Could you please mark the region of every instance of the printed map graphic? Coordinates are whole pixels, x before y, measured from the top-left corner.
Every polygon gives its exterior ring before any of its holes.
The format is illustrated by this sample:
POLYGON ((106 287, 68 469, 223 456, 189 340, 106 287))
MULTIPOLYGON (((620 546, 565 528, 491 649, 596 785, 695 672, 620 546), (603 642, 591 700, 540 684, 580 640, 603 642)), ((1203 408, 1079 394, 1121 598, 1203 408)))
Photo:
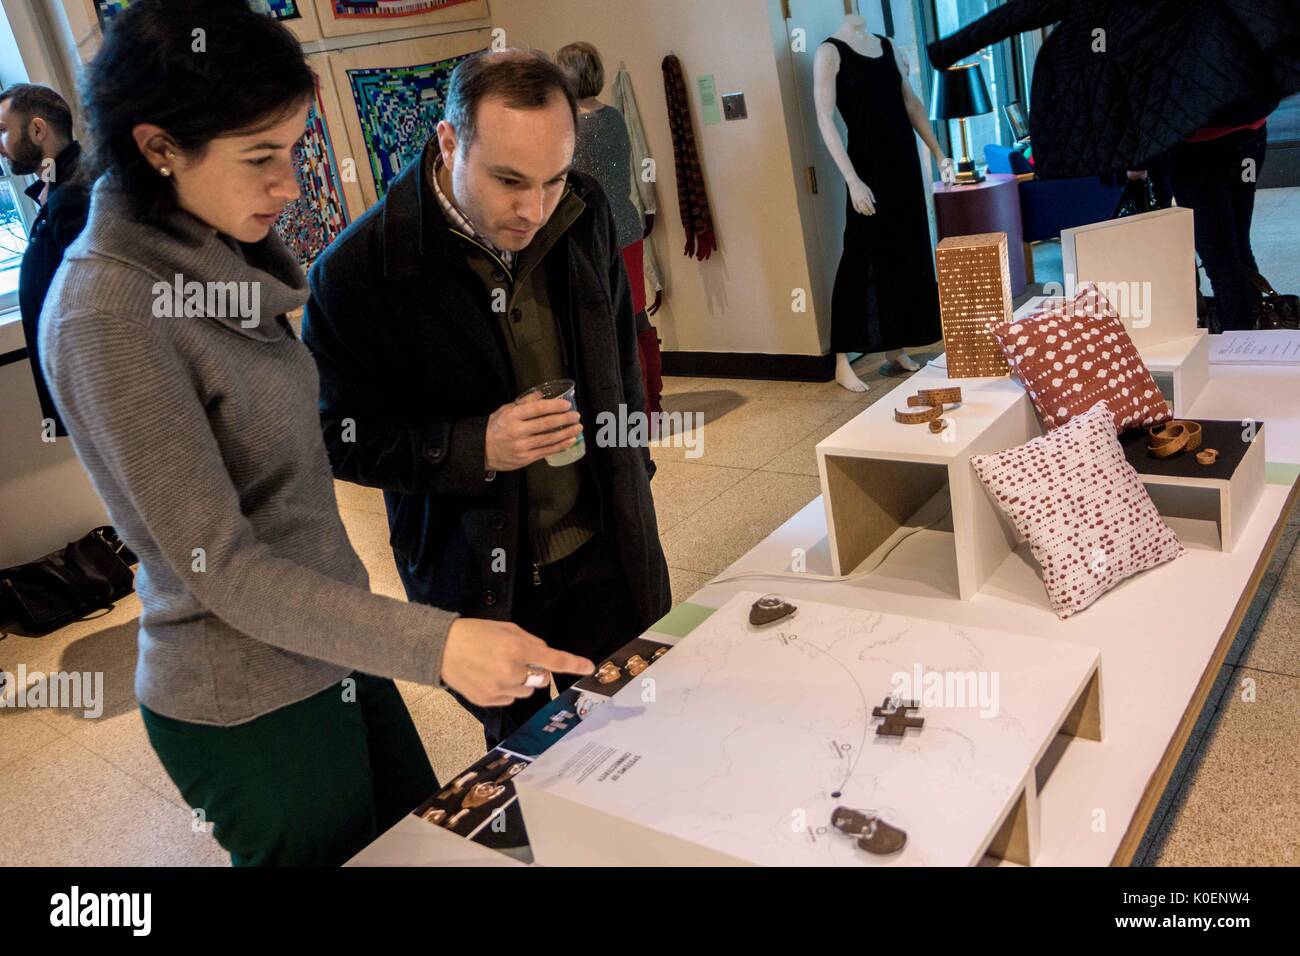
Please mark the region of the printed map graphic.
POLYGON ((530 819, 526 787, 573 802, 578 820, 586 807, 749 862, 778 865, 972 864, 978 861, 1092 670, 1098 652, 1083 646, 797 600, 796 616, 759 630, 748 623, 749 606, 761 595, 747 592, 730 601, 540 758, 519 779, 526 824, 536 843, 542 822, 530 819), (895 673, 914 675, 918 666, 925 672, 970 673, 966 706, 921 706, 924 728, 899 738, 876 735, 871 710, 891 694, 895 673), (872 856, 829 824, 835 806, 877 811, 885 821, 908 832, 906 849, 890 857, 872 856), (983 717, 975 683, 982 672, 987 690, 997 673, 997 713, 983 717))

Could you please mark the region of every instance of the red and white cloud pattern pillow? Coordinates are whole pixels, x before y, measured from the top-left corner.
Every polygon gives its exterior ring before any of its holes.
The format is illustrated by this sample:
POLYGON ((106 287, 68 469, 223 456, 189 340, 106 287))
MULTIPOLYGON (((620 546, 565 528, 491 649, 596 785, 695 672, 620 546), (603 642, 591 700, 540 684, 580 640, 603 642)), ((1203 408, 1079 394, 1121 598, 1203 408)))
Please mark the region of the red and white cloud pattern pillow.
POLYGON ((971 463, 982 482, 1022 537, 1026 538, 1041 567, 1051 606, 1062 620, 1087 607, 1109 589, 1130 576, 1179 557, 1184 551, 1173 531, 1164 523, 1120 445, 1109 408, 1103 401, 1061 427, 1027 443, 996 454, 971 457, 971 463))
POLYGON ((1049 299, 1043 310, 1021 319, 991 324, 988 329, 1003 348, 1015 377, 1022 383, 1048 429, 1056 428, 1104 400, 1112 410, 1117 431, 1158 424, 1172 418, 1167 404, 1118 316, 1093 283, 1085 283, 1073 300, 1049 299))

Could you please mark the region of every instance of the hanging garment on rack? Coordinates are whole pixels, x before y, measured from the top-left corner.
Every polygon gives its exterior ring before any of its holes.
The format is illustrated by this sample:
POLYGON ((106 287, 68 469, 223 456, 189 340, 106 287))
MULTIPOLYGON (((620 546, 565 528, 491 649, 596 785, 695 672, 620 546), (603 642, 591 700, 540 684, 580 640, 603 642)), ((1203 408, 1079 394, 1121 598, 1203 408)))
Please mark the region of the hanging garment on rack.
POLYGON ((670 126, 673 142, 679 207, 686 238, 685 254, 703 260, 707 259, 717 244, 691 119, 689 96, 681 63, 675 55, 669 54, 662 63, 670 126))
MULTIPOLYGON (((653 180, 648 181, 642 173, 647 159, 653 163, 629 72, 621 63, 612 87, 613 104, 623 115, 631 144, 631 173, 630 198, 642 218, 644 231, 644 216, 658 214, 657 190, 653 180)), ((653 245, 646 242, 643 259, 645 278, 656 294, 663 291, 662 274, 653 245)))

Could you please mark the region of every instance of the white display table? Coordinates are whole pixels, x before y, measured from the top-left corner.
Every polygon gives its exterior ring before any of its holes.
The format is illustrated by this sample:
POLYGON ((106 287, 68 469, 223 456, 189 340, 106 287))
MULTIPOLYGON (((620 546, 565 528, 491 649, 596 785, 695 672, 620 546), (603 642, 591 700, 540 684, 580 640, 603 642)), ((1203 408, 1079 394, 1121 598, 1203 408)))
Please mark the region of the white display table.
POLYGON ((633 681, 537 759, 517 780, 519 798, 535 858, 541 865, 974 865, 987 853, 1030 865, 1039 844, 1036 774, 1059 733, 1104 740, 1097 650, 1078 645, 806 601, 784 622, 757 628, 747 618, 760 592, 737 594, 652 667, 653 681, 633 681), (884 855, 869 854, 830 824, 840 807, 873 810, 909 836, 902 850, 884 855), (906 714, 917 724, 896 735, 880 734, 888 715, 884 700, 894 693, 918 706, 906 714))
POLYGON ((432 825, 413 815, 408 815, 348 862, 347 866, 474 866, 501 867, 520 866, 524 864, 502 853, 461 837, 442 828, 432 825))
MULTIPOLYGON (((1034 865, 1127 865, 1132 859, 1268 565, 1296 495, 1295 479, 1300 469, 1300 390, 1292 369, 1212 367, 1212 378, 1191 410, 1191 417, 1221 419, 1254 417, 1267 423, 1268 482, 1251 516, 1236 532, 1236 548, 1223 553, 1214 521, 1168 518, 1188 552, 1177 560, 1123 582, 1084 611, 1062 622, 1050 609, 1038 569, 1025 544, 1018 546, 996 569, 972 600, 962 601, 951 533, 924 530, 904 539, 871 576, 851 582, 753 578, 704 587, 691 598, 691 604, 715 608, 742 591, 778 591, 794 602, 811 601, 1078 644, 1101 652, 1104 741, 1059 737, 1036 773, 1040 842, 1034 865)), ((752 569, 769 573, 787 568, 795 548, 805 551, 807 573, 828 575, 834 572, 825 503, 816 498, 723 573, 752 569)), ((429 826, 413 817, 378 840, 355 863, 456 863, 452 852, 431 842, 413 848, 407 833, 413 824, 429 826)), ((673 643, 669 629, 647 635, 673 643)), ((695 609, 679 607, 670 618, 695 609)))

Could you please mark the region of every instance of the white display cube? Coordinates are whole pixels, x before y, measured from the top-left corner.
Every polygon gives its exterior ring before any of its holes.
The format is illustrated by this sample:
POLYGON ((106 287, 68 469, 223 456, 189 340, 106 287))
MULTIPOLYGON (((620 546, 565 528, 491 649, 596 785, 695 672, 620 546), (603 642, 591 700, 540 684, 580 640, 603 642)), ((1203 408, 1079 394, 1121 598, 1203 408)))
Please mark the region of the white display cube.
POLYGON ((1189 337, 1196 333, 1196 285, 1197 279, 1192 210, 1175 207, 1063 230, 1061 234, 1062 266, 1068 295, 1085 282, 1096 283, 1118 313, 1138 350, 1189 337))
POLYGON ((983 489, 969 462, 971 455, 995 453, 1035 438, 1043 432, 1023 386, 1008 378, 950 380, 940 371, 927 366, 891 395, 873 405, 819 443, 816 450, 835 574, 847 574, 893 545, 913 527, 933 517, 945 497, 950 504, 952 533, 960 599, 969 601, 1018 543, 1014 528, 983 489), (944 409, 948 427, 942 434, 932 433, 926 425, 900 424, 893 419, 894 408, 919 388, 961 387, 963 396, 961 405, 944 409))
POLYGON ((1161 515, 1213 521, 1218 525, 1220 550, 1230 551, 1234 549, 1264 491, 1266 470, 1265 423, 1251 420, 1244 422, 1198 420, 1202 427, 1202 449, 1213 448, 1220 453, 1213 465, 1200 464, 1193 453, 1185 452, 1173 459, 1154 459, 1147 453, 1148 437, 1144 431, 1130 432, 1120 437, 1128 460, 1135 469, 1161 515))
POLYGON ((1187 416, 1191 407, 1209 382, 1209 337, 1204 330, 1198 330, 1194 335, 1140 348, 1139 353, 1165 397, 1171 403, 1175 416, 1187 416))

